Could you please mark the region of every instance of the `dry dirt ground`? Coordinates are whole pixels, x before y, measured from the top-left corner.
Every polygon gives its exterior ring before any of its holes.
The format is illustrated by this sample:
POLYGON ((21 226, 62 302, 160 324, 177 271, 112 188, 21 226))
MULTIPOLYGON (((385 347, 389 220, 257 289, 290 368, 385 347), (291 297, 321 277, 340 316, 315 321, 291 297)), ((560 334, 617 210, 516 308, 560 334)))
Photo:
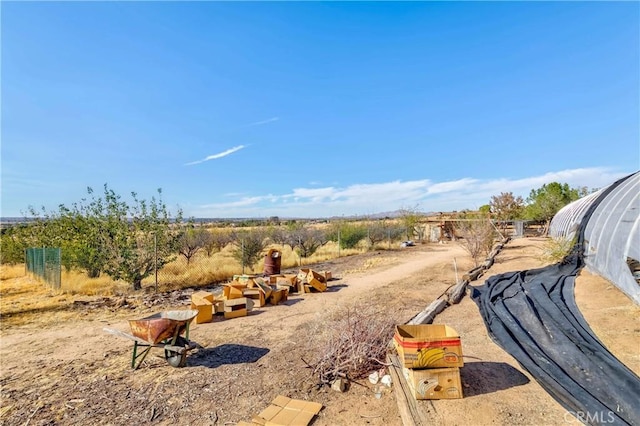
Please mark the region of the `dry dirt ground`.
MULTIPOLYGON (((377 252, 339 259, 312 267, 319 270, 330 269, 337 278, 326 293, 292 295, 286 304, 264 307, 244 317, 192 326, 190 338, 203 346, 189 355, 186 368, 173 368, 163 359, 151 355, 138 371, 130 370, 132 341, 103 332, 105 326, 128 332, 127 319, 139 318, 161 310, 183 308, 190 302, 187 294, 155 299, 154 306, 149 307, 149 297, 134 297, 116 307, 103 303, 77 303, 74 308, 77 312, 58 323, 59 312, 47 313, 23 326, 1 326, 0 422, 7 425, 94 424, 174 424, 223 425, 249 420, 279 395, 320 402, 323 406, 313 425, 401 425, 393 389, 377 399, 367 379, 353 383, 347 393, 338 393, 326 387, 319 388, 302 360, 314 357, 308 350, 319 337, 310 331, 320 329, 333 311, 355 304, 374 308, 378 315, 392 318, 399 324, 409 320, 455 282, 454 257, 460 274, 473 266, 464 251, 454 243, 416 246, 402 250, 377 252)), ((508 354, 490 340, 475 304, 466 296, 461 303, 445 310, 434 322, 448 324, 460 333, 466 361, 461 373, 465 398, 458 400, 422 401, 418 403, 433 424, 456 425, 512 424, 551 425, 578 423, 533 380, 508 354)), ((640 308, 605 280, 585 273, 577 281, 576 297, 581 310, 597 335, 623 363, 640 375, 640 308)), ((529 238, 510 241, 489 271, 475 285, 493 274, 542 266, 539 258, 542 239, 529 238)))

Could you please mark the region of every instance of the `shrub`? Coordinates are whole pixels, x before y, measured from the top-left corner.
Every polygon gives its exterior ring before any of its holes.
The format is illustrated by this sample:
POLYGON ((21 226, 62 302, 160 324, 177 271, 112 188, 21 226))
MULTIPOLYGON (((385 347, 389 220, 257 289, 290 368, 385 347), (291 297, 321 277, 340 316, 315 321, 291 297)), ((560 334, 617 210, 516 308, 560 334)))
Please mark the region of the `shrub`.
POLYGON ((575 239, 561 238, 550 238, 545 241, 542 247, 542 253, 540 257, 542 261, 550 264, 559 262, 567 256, 575 244, 575 239))

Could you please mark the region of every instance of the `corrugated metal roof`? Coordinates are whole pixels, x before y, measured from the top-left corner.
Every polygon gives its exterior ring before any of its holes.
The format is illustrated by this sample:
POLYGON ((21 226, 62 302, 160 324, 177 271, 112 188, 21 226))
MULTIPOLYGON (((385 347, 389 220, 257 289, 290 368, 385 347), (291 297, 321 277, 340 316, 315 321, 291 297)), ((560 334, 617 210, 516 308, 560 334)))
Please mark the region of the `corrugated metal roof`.
MULTIPOLYGON (((608 279, 640 305, 640 286, 632 274, 627 262, 628 258, 640 261, 640 171, 621 181, 596 207, 585 228, 585 262, 588 269, 608 279)), ((566 206, 555 215, 550 226, 550 235, 554 237, 573 238, 577 229, 588 209, 607 188, 603 188, 599 191, 582 198, 566 206)))

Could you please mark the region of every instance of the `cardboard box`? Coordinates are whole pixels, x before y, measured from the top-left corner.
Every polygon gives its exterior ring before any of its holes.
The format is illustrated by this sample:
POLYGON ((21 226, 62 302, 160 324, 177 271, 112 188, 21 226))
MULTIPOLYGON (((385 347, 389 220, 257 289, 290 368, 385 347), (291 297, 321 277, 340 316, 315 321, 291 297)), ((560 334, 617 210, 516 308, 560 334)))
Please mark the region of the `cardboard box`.
POLYGON ((225 311, 224 314, 225 319, 230 319, 240 317, 247 316, 248 312, 246 308, 241 308, 243 309, 238 309, 231 311, 225 311))
POLYGON ((395 331, 393 340, 403 367, 417 369, 428 368, 463 367, 463 361, 460 337, 454 329, 446 325, 440 324, 430 324, 426 325, 397 325, 395 331))
POLYGON ((265 299, 263 291, 259 288, 248 288, 243 291, 243 297, 253 300, 255 307, 261 307, 265 305, 265 299))
POLYGON ((323 271, 323 274, 325 278, 325 281, 329 281, 332 280, 332 272, 330 271, 323 271))
POLYGON ((213 303, 213 312, 214 314, 223 313, 224 311, 224 300, 215 300, 213 303))
POLYGON ((224 301, 224 312, 228 312, 235 309, 244 308, 248 309, 250 311, 254 308, 254 304, 253 300, 243 297, 244 298, 239 298, 227 300, 224 301))
POLYGON ((212 303, 205 299, 196 298, 195 300, 192 299, 191 305, 191 309, 199 311, 195 319, 196 324, 211 322, 213 318, 213 307, 212 303))
POLYGON ((268 426, 304 426, 309 424, 312 420, 314 416, 318 414, 322 407, 319 403, 307 401, 291 399, 283 396, 279 396, 274 399, 272 403, 258 415, 253 417, 252 421, 254 424, 268 426))
POLYGON ((233 299, 229 300, 225 300, 224 305, 224 316, 226 319, 238 317, 247 315, 249 309, 248 305, 253 306, 252 302, 246 298, 241 298, 233 299))
POLYGON ((269 284, 277 284, 279 279, 284 279, 285 277, 285 276, 281 274, 278 274, 274 275, 270 275, 269 278, 269 284))
POLYGON ((232 283, 236 283, 233 285, 248 287, 250 288, 255 287, 255 279, 259 276, 255 275, 248 275, 244 274, 246 275, 234 275, 232 281, 232 283))
POLYGON ((403 368, 403 374, 414 396, 417 400, 430 399, 458 399, 463 398, 462 388, 459 368, 455 367, 451 368, 429 369, 418 370, 403 368))
POLYGON ((283 295, 286 291, 282 289, 277 289, 272 291, 271 295, 269 300, 272 305, 276 305, 283 301, 283 295))
POLYGON ((223 292, 224 298, 228 300, 242 298, 243 296, 243 290, 247 287, 240 287, 234 286, 230 284, 228 284, 223 287, 223 292))
POLYGON ((215 297, 213 293, 205 291, 197 291, 192 294, 191 298, 192 302, 195 299, 203 299, 213 303, 215 299, 215 297))
POLYGON ((326 279, 324 275, 312 270, 309 270, 309 272, 307 276, 307 281, 309 282, 313 279, 315 279, 323 283, 326 283, 326 279))
POLYGON ((305 268, 301 268, 298 273, 297 276, 297 280, 303 283, 306 283, 307 281, 307 277, 310 270, 311 269, 305 268))
POLYGON ((285 274, 281 276, 283 277, 278 277, 276 284, 287 284, 293 286, 295 286, 297 281, 297 275, 295 274, 285 274))
POLYGON ((241 298, 232 299, 226 300, 224 302, 224 306, 225 312, 228 312, 232 310, 242 308, 246 308, 247 300, 247 299, 243 297, 241 298))
POLYGON ((258 286, 258 289, 260 289, 264 295, 264 300, 268 300, 269 296, 270 297, 273 290, 271 287, 263 282, 257 282, 258 286))
POLYGON ((326 283, 319 280, 315 278, 311 278, 308 280, 308 284, 315 289, 320 292, 322 292, 326 291, 327 287, 326 283))

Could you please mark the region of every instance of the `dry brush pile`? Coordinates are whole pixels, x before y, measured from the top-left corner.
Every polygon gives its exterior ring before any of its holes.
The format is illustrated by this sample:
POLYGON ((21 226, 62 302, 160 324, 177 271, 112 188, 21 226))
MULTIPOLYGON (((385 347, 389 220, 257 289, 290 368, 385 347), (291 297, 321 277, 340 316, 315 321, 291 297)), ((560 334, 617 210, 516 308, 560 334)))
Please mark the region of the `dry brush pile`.
POLYGON ((393 335, 395 322, 390 316, 378 311, 373 306, 361 305, 353 305, 339 308, 323 320, 315 322, 308 341, 309 349, 312 349, 315 356, 310 362, 304 361, 318 380, 318 386, 329 385, 338 378, 345 378, 350 380, 359 379, 365 377, 371 372, 380 368, 384 363, 388 345, 393 335))

